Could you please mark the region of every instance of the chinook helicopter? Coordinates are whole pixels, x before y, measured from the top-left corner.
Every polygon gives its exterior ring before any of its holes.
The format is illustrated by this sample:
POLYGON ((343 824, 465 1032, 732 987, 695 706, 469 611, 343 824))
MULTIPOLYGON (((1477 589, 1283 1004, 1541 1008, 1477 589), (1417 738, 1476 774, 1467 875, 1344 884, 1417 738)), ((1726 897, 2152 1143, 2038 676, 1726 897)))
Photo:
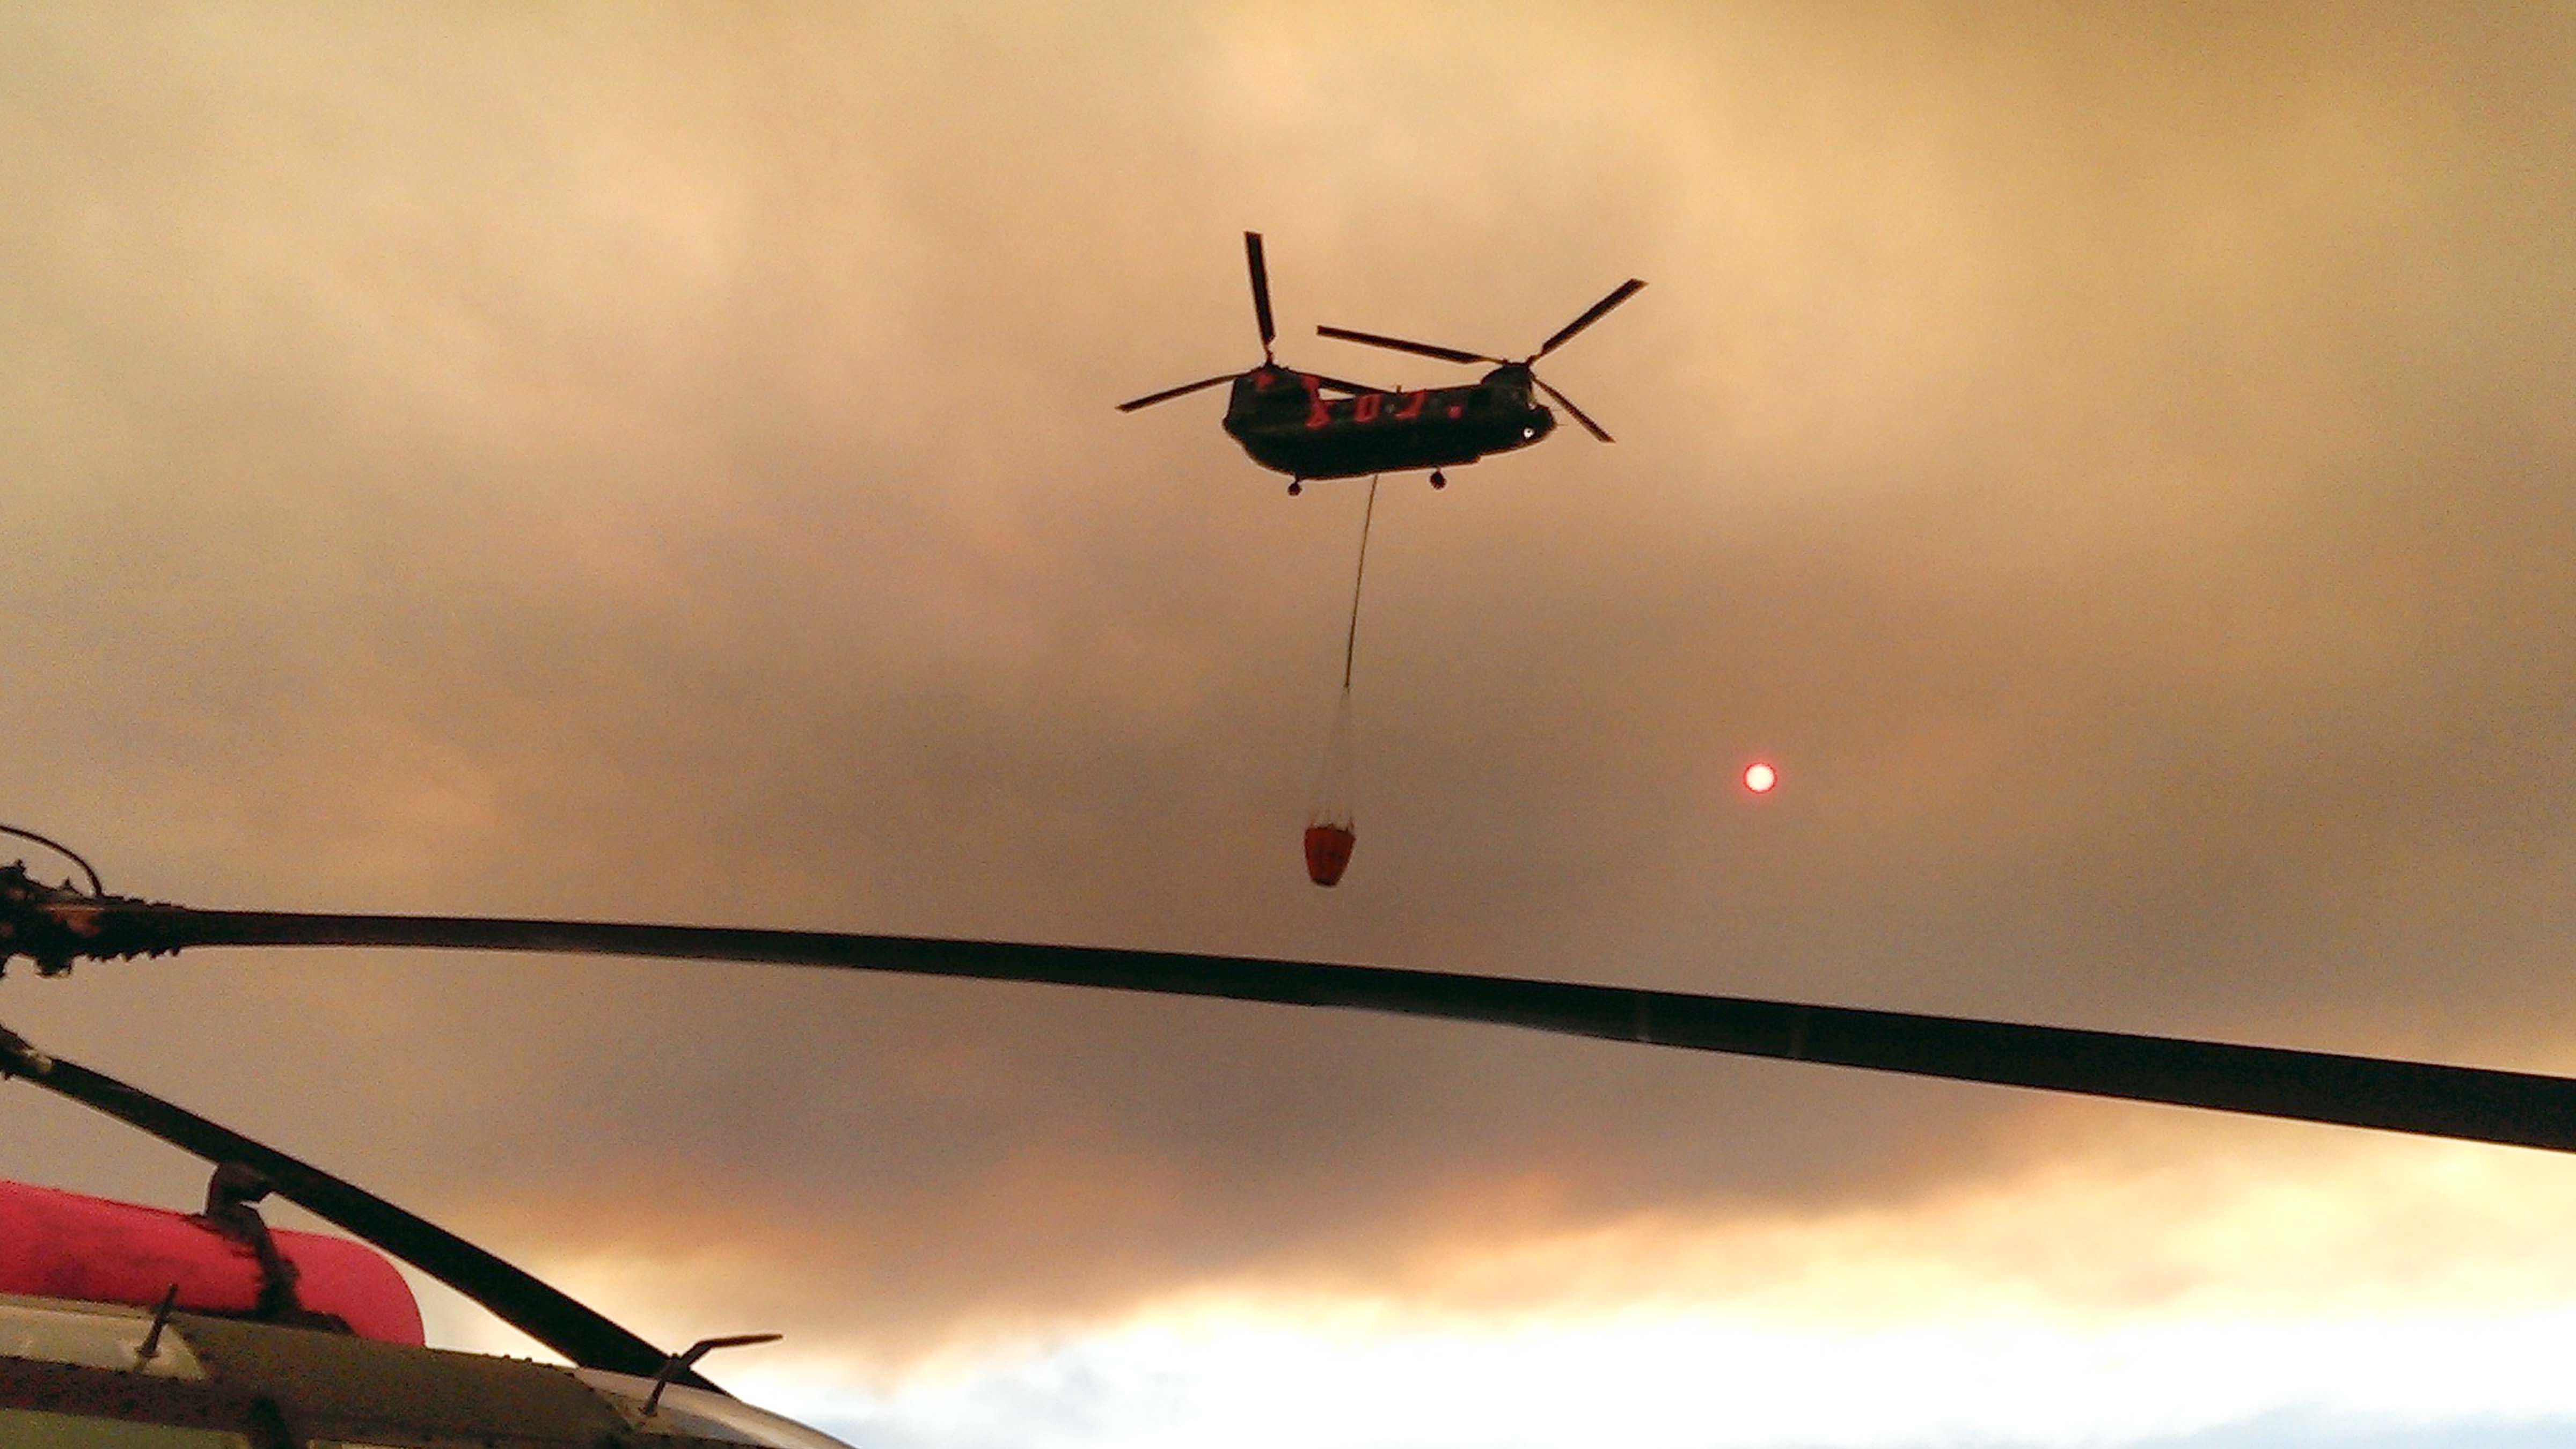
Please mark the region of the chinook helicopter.
MULTIPOLYGON (((510 1264, 323 1170, 0 1029, 0 1073, 112 1116, 215 1166, 205 1210, 191 1215, 0 1183, 0 1443, 64 1449, 328 1449, 332 1446, 506 1446, 510 1449, 835 1449, 839 1440, 729 1397, 695 1368, 706 1354, 775 1337, 737 1334, 666 1352, 510 1264), (380 1253, 408 1261, 564 1357, 569 1366, 426 1348, 409 1290, 380 1253), (371 1245, 265 1227, 255 1204, 272 1191, 371 1245)), ((24 956, 40 977, 66 978, 80 962, 128 961, 210 946, 406 947, 619 955, 902 973, 1365 1011, 2575 1152, 2576 1080, 2515 1072, 2155 1036, 1569 982, 1347 964, 1044 944, 742 928, 529 919, 207 910, 108 894, 85 861, 86 885, 47 886, 20 864, 0 868, 0 970, 24 956)))
POLYGON ((1563 394, 1536 377, 1530 367, 1633 295, 1646 284, 1631 278, 1549 338, 1528 358, 1512 360, 1335 327, 1318 327, 1318 334, 1459 363, 1493 363, 1495 368, 1474 384, 1427 390, 1385 390, 1285 367, 1274 359, 1275 330, 1261 234, 1246 231, 1245 242, 1254 309, 1264 353, 1261 365, 1162 390, 1118 405, 1126 413, 1231 382, 1223 427, 1258 465, 1290 476, 1289 495, 1299 495, 1305 482, 1428 469, 1435 490, 1447 484, 1444 469, 1535 444, 1555 430, 1555 415, 1532 396, 1533 387, 1555 400, 1602 443, 1613 438, 1563 394))

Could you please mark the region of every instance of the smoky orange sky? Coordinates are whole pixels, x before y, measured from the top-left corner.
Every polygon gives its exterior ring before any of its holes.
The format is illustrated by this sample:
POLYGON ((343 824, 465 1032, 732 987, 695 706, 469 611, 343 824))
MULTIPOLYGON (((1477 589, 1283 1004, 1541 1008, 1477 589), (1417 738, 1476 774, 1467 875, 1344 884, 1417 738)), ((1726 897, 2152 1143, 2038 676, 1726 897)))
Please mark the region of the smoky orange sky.
MULTIPOLYGON (((15 6, 0 21, 2 817, 76 842, 119 890, 203 906, 563 914, 1131 944, 1605 980, 2563 1070, 2576 1068, 2576 227, 2576 18, 2553 6, 469 6, 410 9, 15 6), (1381 494, 1357 659, 1359 854, 1337 892, 1305 883, 1296 840, 1332 706, 1363 484, 1288 496, 1218 433, 1212 395, 1120 417, 1116 401, 1257 359, 1237 234, 1265 232, 1286 362, 1397 386, 1465 374, 1313 336, 1325 322, 1516 354, 1630 274, 1651 286, 1544 368, 1607 428, 1381 494), (1737 782, 1755 756, 1783 772, 1758 803, 1737 782)), ((2169 1112, 1359 1017, 738 968, 471 957, 212 952, 0 988, 11 1027, 354 1178, 533 1267, 596 1268, 607 1308, 664 1338, 786 1327, 896 1361, 1012 1325, 1095 1322, 1190 1291, 1392 1292, 1498 1312, 1651 1290, 1674 1242, 1769 1243, 1783 1265, 1887 1243, 2115 1308, 2210 1285, 2234 1270, 2173 1237, 2196 1204, 2315 1182, 2414 1182, 2323 1238, 2351 1251, 2283 1293, 2356 1293, 2482 1271, 2549 1236, 2502 1225, 2495 1186, 2567 1202, 2563 1163, 2496 1152, 2456 1179, 2410 1175, 2451 1150, 2169 1112), (2091 1202, 2057 1237, 1945 1237, 1962 1203, 2091 1202)), ((28 1093, 6 1093, 0 1174, 187 1203, 198 1169, 28 1093)))

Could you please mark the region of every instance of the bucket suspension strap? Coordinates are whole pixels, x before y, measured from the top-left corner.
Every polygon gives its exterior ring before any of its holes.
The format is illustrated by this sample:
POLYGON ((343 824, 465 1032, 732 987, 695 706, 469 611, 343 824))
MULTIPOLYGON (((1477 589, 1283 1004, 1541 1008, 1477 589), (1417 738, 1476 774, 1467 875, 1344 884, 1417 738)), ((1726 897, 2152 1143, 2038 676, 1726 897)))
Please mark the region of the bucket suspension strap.
POLYGON ((1353 597, 1346 643, 1345 670, 1343 689, 1346 696, 1351 689, 1355 656, 1356 634, 1364 578, 1366 553, 1379 479, 1373 474, 1364 515, 1363 530, 1355 573, 1353 597))

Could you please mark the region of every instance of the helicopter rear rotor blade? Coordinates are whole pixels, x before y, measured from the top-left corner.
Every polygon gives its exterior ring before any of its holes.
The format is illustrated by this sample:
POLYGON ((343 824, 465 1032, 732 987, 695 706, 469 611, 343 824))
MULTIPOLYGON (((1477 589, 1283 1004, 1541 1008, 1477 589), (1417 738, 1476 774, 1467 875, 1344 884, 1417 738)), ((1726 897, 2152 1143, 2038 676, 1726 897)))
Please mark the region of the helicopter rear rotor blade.
POLYGON ((1392 390, 1342 380, 1318 374, 1307 374, 1313 377, 1321 389, 1338 391, 1356 395, 1374 393, 1384 393, 1392 390))
MULTIPOLYGON (((670 1360, 662 1350, 528 1273, 356 1185, 103 1073, 39 1051, 0 1027, 0 1077, 16 1077, 126 1123, 211 1164, 242 1163, 262 1173, 278 1194, 449 1286, 576 1364, 650 1378, 670 1360)), ((674 1380, 721 1393, 701 1376, 685 1370, 674 1380)))
POLYGON ((1630 278, 1547 340, 1528 360, 1533 362, 1544 357, 1632 296, 1646 285, 1642 280, 1630 278))
POLYGON ((1275 330, 1262 237, 1258 232, 1246 231, 1245 236, 1248 269, 1258 325, 1266 359, 1270 357, 1275 330))
POLYGON ((1091 987, 1502 1024, 1560 1034, 1816 1063, 2576 1153, 2576 1080, 2525 1073, 2220 1042, 1558 981, 1342 964, 1057 945, 751 929, 489 918, 234 912, 121 902, 97 910, 83 954, 106 957, 206 945, 321 945, 546 951, 785 964, 1091 987))
POLYGON ((1330 326, 1318 326, 1319 335, 1460 363, 1486 362, 1499 364, 1505 360, 1452 348, 1330 326))
POLYGON ((1615 441, 1610 435, 1566 396, 1533 374, 1531 378, 1532 382, 1564 408, 1584 427, 1601 442, 1610 443, 1615 441))
POLYGON ((1242 374, 1230 373, 1204 379, 1144 396, 1118 405, 1119 412, 1130 412, 1224 383, 1232 382, 1242 374))

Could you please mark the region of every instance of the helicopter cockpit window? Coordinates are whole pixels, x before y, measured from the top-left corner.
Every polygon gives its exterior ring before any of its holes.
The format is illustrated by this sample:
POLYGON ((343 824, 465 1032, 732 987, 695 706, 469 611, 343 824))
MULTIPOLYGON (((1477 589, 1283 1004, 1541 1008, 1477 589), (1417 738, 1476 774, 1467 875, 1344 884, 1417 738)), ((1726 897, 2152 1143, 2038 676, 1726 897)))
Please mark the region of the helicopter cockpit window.
POLYGON ((0 1408, 0 1443, 32 1449, 252 1449, 247 1438, 238 1432, 149 1424, 29 1410, 0 1408))
MULTIPOLYGON (((92 1368, 143 1372, 153 1376, 201 1380, 207 1376, 177 1328, 164 1329, 150 1361, 139 1360, 139 1353, 150 1327, 150 1313, 141 1310, 53 1307, 21 1298, 0 1297, 0 1356, 92 1368)), ((17 1438, 0 1441, 15 1445, 17 1438)))

